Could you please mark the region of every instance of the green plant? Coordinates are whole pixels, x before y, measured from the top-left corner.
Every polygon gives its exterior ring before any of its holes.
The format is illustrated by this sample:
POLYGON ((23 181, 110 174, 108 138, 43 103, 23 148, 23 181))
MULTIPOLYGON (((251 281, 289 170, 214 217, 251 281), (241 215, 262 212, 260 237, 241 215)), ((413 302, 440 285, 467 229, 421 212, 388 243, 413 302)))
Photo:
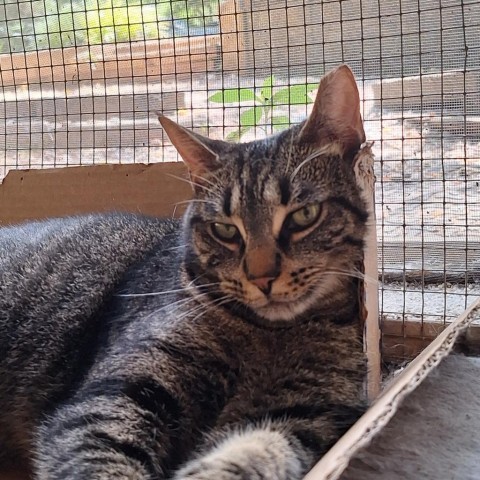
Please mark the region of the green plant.
POLYGON ((158 38, 162 36, 162 28, 166 29, 166 24, 162 22, 157 21, 157 8, 155 4, 140 4, 138 5, 122 4, 114 0, 100 0, 96 6, 99 8, 88 10, 86 13, 86 23, 88 40, 90 44, 132 41, 153 38, 158 38))
MULTIPOLYGON (((219 4, 218 0, 75 0, 29 0, 22 1, 8 0, 9 14, 12 18, 0 18, 0 54, 85 45, 165 38, 172 38, 174 23, 179 21, 187 27, 207 27, 218 24, 219 20, 218 16, 219 4)), ((0 0, 0 13, 4 4, 6 0, 0 0)))
POLYGON ((279 112, 279 106, 304 105, 314 102, 309 94, 319 86, 312 83, 291 85, 284 87, 275 87, 275 77, 272 75, 264 79, 261 89, 239 88, 225 89, 214 93, 209 98, 210 102, 226 104, 240 104, 244 102, 253 102, 253 106, 249 107, 240 114, 239 124, 239 129, 230 133, 227 137, 228 140, 239 140, 249 131, 259 126, 265 126, 269 133, 281 130, 290 124, 290 117, 279 112))

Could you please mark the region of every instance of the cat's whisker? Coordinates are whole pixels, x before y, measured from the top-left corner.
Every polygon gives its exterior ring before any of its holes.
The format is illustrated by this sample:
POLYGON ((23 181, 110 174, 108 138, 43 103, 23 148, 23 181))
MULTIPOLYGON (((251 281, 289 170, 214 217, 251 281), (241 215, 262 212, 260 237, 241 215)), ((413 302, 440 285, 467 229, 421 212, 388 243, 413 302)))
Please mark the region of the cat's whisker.
MULTIPOLYGON (((181 299, 155 310, 148 315, 147 318, 151 318, 162 311, 175 307, 176 309, 183 308, 190 304, 194 303, 198 303, 200 301, 205 297, 209 298, 208 293, 198 293, 194 296, 192 296, 185 298, 181 298, 181 299)), ((213 292, 216 293, 216 291, 213 292)))
POLYGON ((229 295, 227 296, 225 296, 223 301, 220 302, 215 305, 216 306, 218 307, 226 304, 230 302, 232 302, 235 300, 229 295))
POLYGON ((321 267, 311 267, 308 271, 309 276, 317 275, 320 276, 327 274, 334 275, 342 275, 360 279, 365 281, 365 282, 377 285, 382 283, 377 279, 366 274, 356 269, 349 270, 335 269, 325 269, 321 267))
POLYGON ((177 317, 177 320, 181 320, 194 314, 198 312, 199 312, 196 318, 201 315, 207 313, 212 305, 211 303, 205 304, 200 303, 195 307, 188 310, 177 317))
POLYGON ((378 279, 375 279, 371 277, 360 272, 350 271, 344 270, 346 271, 340 270, 327 270, 322 272, 322 274, 341 275, 359 279, 372 284, 377 285, 381 283, 378 279))
POLYGON ((195 285, 184 287, 178 289, 156 292, 139 293, 123 294, 119 293, 114 295, 116 297, 120 297, 124 298, 131 297, 139 297, 156 296, 177 293, 185 292, 190 290, 194 290, 203 287, 207 287, 219 285, 219 282, 215 282, 209 284, 195 285))
POLYGON ((380 286, 383 286, 383 282, 378 278, 376 278, 361 272, 357 270, 355 270, 358 274, 363 276, 363 280, 364 278, 367 283, 376 284, 380 286))
POLYGON ((186 247, 187 245, 185 244, 181 244, 183 245, 178 245, 174 247, 169 248, 164 250, 165 252, 169 251, 173 251, 182 249, 186 247))
POLYGON ((183 308, 187 306, 192 303, 196 303, 194 298, 190 298, 188 299, 183 299, 180 301, 175 302, 169 305, 165 306, 153 311, 148 315, 147 315, 146 319, 153 318, 157 315, 164 311, 173 307, 175 307, 175 309, 183 308))
POLYGON ((196 285, 195 281, 196 282, 207 275, 207 272, 205 272, 192 279, 187 285, 187 287, 194 285, 200 288, 203 287, 205 287, 219 285, 222 283, 220 282, 213 282, 204 284, 200 284, 196 285))
POLYGON ((218 179, 215 173, 214 175, 210 175, 210 179, 208 178, 202 177, 202 181, 214 187, 217 187, 218 185, 218 179))
POLYGON ((229 294, 224 296, 214 300, 211 305, 207 308, 206 308, 204 312, 200 312, 199 314, 194 317, 194 320, 198 319, 200 316, 210 311, 213 306, 219 307, 223 305, 233 301, 229 294))
POLYGON ((227 294, 223 296, 213 300, 211 304, 209 305, 208 310, 209 312, 213 306, 218 307, 233 301, 234 300, 230 294, 227 294))
MULTIPOLYGON (((179 176, 171 174, 165 174, 171 177, 184 182, 202 189, 212 194, 212 195, 216 195, 215 191, 199 183, 189 179, 183 178, 179 176)), ((206 179, 206 183, 211 183, 207 181, 206 179)))
MULTIPOLYGON (((183 318, 203 309, 205 310, 205 313, 210 310, 213 305, 214 307, 216 303, 222 301, 226 299, 230 299, 232 297, 228 294, 227 294, 218 298, 210 299, 212 298, 208 297, 209 302, 203 303, 200 301, 198 306, 187 311, 182 314, 179 318, 183 318)), ((217 291, 218 293, 222 293, 221 291, 217 291)), ((202 295, 206 296, 208 295, 204 294, 202 295)))
POLYGON ((314 150, 311 154, 298 165, 292 173, 290 177, 290 181, 293 181, 296 176, 304 165, 315 159, 326 152, 328 147, 324 147, 319 149, 314 150))
POLYGON ((214 205, 215 205, 216 207, 217 203, 211 200, 203 199, 189 199, 191 200, 180 201, 175 203, 176 206, 185 204, 198 203, 202 203, 214 205))
POLYGON ((202 273, 204 274, 201 274, 191 280, 187 285, 189 287, 195 284, 196 280, 197 281, 206 275, 206 273, 202 273))

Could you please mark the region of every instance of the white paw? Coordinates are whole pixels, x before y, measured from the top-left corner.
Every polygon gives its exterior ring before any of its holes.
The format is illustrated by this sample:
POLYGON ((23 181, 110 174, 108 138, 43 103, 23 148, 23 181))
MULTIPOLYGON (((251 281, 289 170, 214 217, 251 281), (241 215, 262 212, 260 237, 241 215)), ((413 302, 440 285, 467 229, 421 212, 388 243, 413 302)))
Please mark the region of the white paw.
POLYGON ((261 428, 233 433, 220 443, 212 450, 204 455, 186 464, 175 476, 173 480, 293 480, 300 479, 303 475, 301 464, 298 458, 297 452, 294 452, 287 438, 280 432, 261 428))
POLYGON ((174 480, 243 480, 256 478, 258 477, 250 477, 247 472, 243 471, 241 467, 230 462, 226 461, 213 461, 199 459, 199 460, 188 463, 185 467, 180 470, 174 478, 174 480))

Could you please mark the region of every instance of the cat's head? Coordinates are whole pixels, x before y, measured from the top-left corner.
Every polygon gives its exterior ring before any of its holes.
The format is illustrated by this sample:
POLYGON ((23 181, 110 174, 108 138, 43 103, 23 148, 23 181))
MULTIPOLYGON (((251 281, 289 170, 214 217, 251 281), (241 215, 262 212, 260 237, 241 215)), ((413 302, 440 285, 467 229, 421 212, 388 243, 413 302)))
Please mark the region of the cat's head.
POLYGON ((195 196, 185 215, 185 227, 188 269, 193 280, 199 284, 211 284, 210 290, 219 303, 242 308, 269 322, 292 321, 312 309, 337 308, 336 302, 346 301, 342 293, 351 280, 349 272, 354 274, 363 258, 363 246, 367 216, 354 175, 354 158, 365 138, 360 111, 359 95, 353 74, 347 66, 342 66, 327 74, 321 81, 311 115, 306 121, 272 137, 248 143, 235 144, 209 139, 192 132, 161 116, 159 121, 189 168, 195 196))

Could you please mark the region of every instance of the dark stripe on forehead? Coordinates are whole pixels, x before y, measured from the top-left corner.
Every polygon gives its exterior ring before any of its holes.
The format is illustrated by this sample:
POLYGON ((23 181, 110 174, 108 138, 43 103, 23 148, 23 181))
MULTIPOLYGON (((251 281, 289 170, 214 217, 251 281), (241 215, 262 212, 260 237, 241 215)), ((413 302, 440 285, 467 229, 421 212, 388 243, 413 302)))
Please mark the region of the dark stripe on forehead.
POLYGON ((258 163, 251 158, 248 164, 244 169, 244 176, 243 180, 244 184, 244 195, 243 199, 252 206, 257 195, 256 188, 258 180, 258 174, 259 170, 258 167, 258 163))
POLYGON ((259 198, 262 199, 263 199, 263 197, 266 186, 268 180, 270 175, 268 173, 264 172, 263 173, 263 177, 261 181, 260 189, 259 190, 259 198))
POLYGON ((365 222, 368 220, 368 213, 364 210, 352 204, 349 200, 344 197, 329 197, 328 201, 335 203, 348 210, 352 213, 357 216, 360 221, 365 222))
POLYGON ((239 188, 240 192, 240 197, 243 198, 245 194, 244 188, 243 175, 245 161, 243 153, 243 151, 239 149, 238 151, 237 164, 237 177, 236 182, 239 188))
POLYGON ((287 205, 290 199, 291 193, 290 186, 290 182, 288 178, 286 177, 282 177, 279 182, 279 186, 281 197, 281 204, 283 205, 287 205))
POLYGON ((232 209, 231 206, 232 191, 231 187, 227 187, 227 188, 224 195, 223 205, 223 209, 226 216, 231 216, 232 209))

